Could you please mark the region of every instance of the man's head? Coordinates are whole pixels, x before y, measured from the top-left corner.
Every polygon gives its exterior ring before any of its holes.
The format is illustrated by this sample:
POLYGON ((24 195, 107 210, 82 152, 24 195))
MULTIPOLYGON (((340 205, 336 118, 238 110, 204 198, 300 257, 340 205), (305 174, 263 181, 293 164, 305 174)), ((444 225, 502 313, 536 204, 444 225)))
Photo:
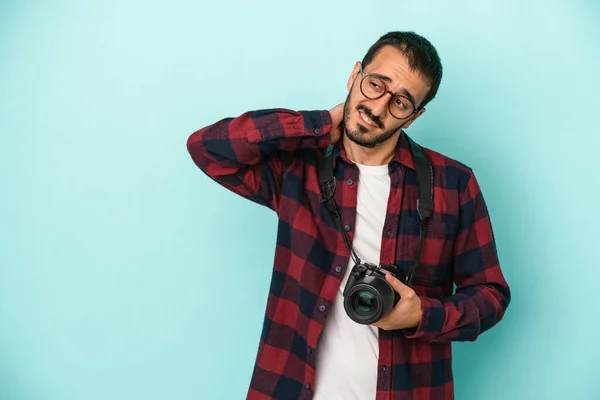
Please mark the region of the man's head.
POLYGON ((428 40, 412 32, 389 32, 373 44, 361 62, 357 62, 348 81, 347 87, 349 91, 344 108, 344 129, 349 139, 362 146, 372 148, 386 141, 399 132, 399 128, 406 128, 425 112, 425 105, 435 97, 442 78, 442 65, 436 50, 428 40))

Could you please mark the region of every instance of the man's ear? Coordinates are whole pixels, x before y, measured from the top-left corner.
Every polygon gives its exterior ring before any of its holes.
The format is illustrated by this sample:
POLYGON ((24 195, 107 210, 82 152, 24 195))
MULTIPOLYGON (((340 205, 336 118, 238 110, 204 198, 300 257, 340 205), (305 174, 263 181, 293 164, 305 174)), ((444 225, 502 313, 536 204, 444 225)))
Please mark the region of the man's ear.
POLYGON ((347 85, 347 90, 350 91, 355 80, 360 71, 360 67, 361 63, 358 61, 357 61, 348 80, 347 85))
POLYGON ((406 129, 407 128, 423 114, 425 113, 426 109, 427 108, 422 108, 419 112, 412 117, 401 126, 402 129, 406 129))

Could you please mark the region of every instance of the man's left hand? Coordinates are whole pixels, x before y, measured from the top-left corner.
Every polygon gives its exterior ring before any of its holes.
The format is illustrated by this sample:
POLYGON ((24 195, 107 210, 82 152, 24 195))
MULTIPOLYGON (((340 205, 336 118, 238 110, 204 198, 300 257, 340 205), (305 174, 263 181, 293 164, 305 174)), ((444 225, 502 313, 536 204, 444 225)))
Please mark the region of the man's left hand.
POLYGON ((421 300, 414 290, 406 285, 396 278, 390 273, 386 273, 386 281, 391 285, 394 290, 400 294, 400 299, 394 308, 390 312, 390 313, 372 325, 385 330, 391 330, 411 328, 418 326, 421 320, 422 310, 421 300))

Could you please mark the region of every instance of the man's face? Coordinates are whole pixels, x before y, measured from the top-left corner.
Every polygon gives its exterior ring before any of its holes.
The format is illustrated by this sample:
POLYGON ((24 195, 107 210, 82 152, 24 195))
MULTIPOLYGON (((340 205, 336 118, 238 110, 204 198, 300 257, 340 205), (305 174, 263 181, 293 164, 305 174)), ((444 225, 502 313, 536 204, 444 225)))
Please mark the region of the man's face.
MULTIPOLYGON (((376 100, 369 99, 362 94, 360 87, 362 76, 359 69, 361 64, 357 62, 347 84, 349 92, 344 106, 344 127, 346 135, 349 139, 361 146, 369 148, 373 148, 389 139, 399 132, 399 128, 406 128, 423 113, 425 109, 411 116, 402 119, 398 119, 391 115, 388 106, 392 96, 388 93, 376 100)), ((398 50, 390 46, 386 46, 381 49, 370 63, 363 70, 363 74, 376 74, 382 78, 388 90, 395 94, 404 94, 409 93, 415 100, 414 104, 417 109, 427 94, 430 88, 428 81, 417 72, 410 69, 407 58, 398 50)))

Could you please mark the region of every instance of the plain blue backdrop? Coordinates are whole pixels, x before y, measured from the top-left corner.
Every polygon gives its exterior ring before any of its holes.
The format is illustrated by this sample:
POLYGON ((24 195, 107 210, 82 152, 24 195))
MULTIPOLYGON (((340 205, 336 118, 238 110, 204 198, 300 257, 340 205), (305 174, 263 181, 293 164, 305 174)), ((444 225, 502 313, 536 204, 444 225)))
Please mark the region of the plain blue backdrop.
POLYGON ((290 2, 229 0, 208 3, 189 1, 3 1, 0 5, 0 400, 244 399, 258 343, 271 271, 276 225, 275 214, 229 193, 205 177, 191 162, 184 144, 194 130, 226 117, 261 108, 328 109, 346 99, 345 85, 353 66, 379 36, 391 30, 413 30, 431 39, 441 56, 446 71, 438 96, 408 132, 420 143, 472 166, 488 202, 504 272, 515 296, 503 322, 476 342, 454 344, 457 399, 600 399, 599 290, 598 138, 600 49, 600 4, 596 1, 316 1, 290 2))

